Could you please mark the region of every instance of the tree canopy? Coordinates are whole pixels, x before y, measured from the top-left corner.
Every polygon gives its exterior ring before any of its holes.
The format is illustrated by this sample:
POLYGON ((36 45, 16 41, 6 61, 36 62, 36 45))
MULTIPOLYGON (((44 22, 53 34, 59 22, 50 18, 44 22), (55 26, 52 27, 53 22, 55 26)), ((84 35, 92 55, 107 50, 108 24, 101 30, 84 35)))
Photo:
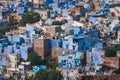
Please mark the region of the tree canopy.
POLYGON ((52 25, 62 25, 62 22, 58 21, 54 21, 53 20, 52 25))
POLYGON ((0 30, 0 35, 5 35, 5 30, 0 30))
POLYGON ((55 71, 56 67, 58 67, 58 64, 56 60, 55 62, 54 58, 53 60, 51 56, 49 56, 45 58, 44 61, 44 65, 46 65, 48 69, 49 68, 54 69, 55 71))
POLYGON ((25 13, 22 17, 22 21, 21 19, 19 24, 20 26, 24 26, 28 23, 32 23, 30 24, 38 22, 40 19, 40 14, 36 12, 31 12, 33 11, 25 13))
POLYGON ((25 80, 62 80, 63 78, 63 77, 60 71, 55 70, 51 70, 50 68, 50 70, 46 69, 47 70, 41 70, 35 74, 35 76, 30 77, 26 77, 25 80))
POLYGON ((40 56, 36 53, 35 52, 31 52, 28 56, 28 61, 32 63, 31 64, 32 66, 39 65, 46 65, 48 69, 49 68, 54 69, 55 70, 58 65, 58 63, 54 60, 53 60, 51 56, 49 56, 44 59, 40 58, 42 57, 40 56))
POLYGON ((108 57, 116 57, 116 52, 120 50, 120 44, 117 44, 113 46, 106 49, 105 52, 105 56, 108 57))
POLYGON ((42 59, 37 53, 33 52, 31 52, 28 56, 28 61, 30 61, 32 66, 39 65, 46 65, 47 67, 47 69, 41 70, 34 74, 36 75, 32 76, 29 77, 27 76, 26 75, 25 80, 62 80, 63 78, 63 77, 60 71, 57 71, 56 68, 58 66, 57 62, 53 59, 51 58, 53 57, 49 56, 42 60, 42 59))
POLYGON ((37 65, 42 65, 43 62, 41 56, 40 56, 36 53, 30 53, 28 56, 28 61, 32 62, 31 63, 31 65, 34 65, 32 66, 37 65))

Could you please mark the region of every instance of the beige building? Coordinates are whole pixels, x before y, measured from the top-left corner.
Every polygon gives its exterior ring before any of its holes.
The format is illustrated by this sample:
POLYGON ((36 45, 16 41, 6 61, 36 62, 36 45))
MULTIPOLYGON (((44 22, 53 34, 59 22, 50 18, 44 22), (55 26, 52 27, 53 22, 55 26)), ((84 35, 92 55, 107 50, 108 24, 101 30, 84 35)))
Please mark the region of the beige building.
POLYGON ((46 29, 47 31, 46 32, 51 34, 54 35, 57 33, 58 33, 62 31, 61 26, 47 26, 46 29))
POLYGON ((33 2, 35 8, 43 8, 45 5, 45 0, 30 0, 28 1, 33 2))
POLYGON ((9 54, 8 56, 7 63, 7 67, 9 68, 13 68, 11 69, 17 68, 18 63, 20 60, 20 56, 17 54, 9 54))
POLYGON ((34 3, 35 4, 41 3, 45 3, 45 0, 27 0, 34 3))
POLYGON ((94 1, 95 9, 95 11, 98 11, 100 7, 99 5, 99 1, 94 1))
POLYGON ((120 51, 117 51, 116 53, 116 57, 108 57, 102 56, 102 59, 104 63, 102 63, 110 68, 110 69, 115 70, 119 69, 120 67, 120 51))
POLYGON ((84 4, 85 3, 79 2, 76 6, 70 9, 71 15, 73 16, 80 15, 78 14, 84 10, 84 4))
POLYGON ((11 13, 9 17, 7 17, 7 22, 8 20, 9 25, 16 25, 19 21, 20 23, 20 21, 22 18, 22 16, 15 13, 12 13, 12 15, 11 13))
POLYGON ((39 54, 42 58, 43 60, 46 56, 50 55, 51 51, 50 44, 50 39, 48 38, 44 38, 44 36, 40 36, 42 37, 39 37, 35 39, 34 40, 34 51, 39 54))
POLYGON ((40 15, 42 20, 43 19, 44 20, 49 18, 50 16, 50 11, 48 10, 35 10, 36 13, 37 11, 40 15))

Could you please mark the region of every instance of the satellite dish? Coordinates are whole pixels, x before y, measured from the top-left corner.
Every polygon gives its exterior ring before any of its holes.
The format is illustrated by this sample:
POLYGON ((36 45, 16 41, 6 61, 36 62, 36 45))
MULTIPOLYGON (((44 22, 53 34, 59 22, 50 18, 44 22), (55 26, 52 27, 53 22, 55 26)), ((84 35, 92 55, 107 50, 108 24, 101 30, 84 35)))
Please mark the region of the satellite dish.
POLYGON ((64 31, 66 29, 66 25, 62 25, 61 27, 64 31))
POLYGON ((62 54, 64 55, 65 54, 64 50, 62 54))

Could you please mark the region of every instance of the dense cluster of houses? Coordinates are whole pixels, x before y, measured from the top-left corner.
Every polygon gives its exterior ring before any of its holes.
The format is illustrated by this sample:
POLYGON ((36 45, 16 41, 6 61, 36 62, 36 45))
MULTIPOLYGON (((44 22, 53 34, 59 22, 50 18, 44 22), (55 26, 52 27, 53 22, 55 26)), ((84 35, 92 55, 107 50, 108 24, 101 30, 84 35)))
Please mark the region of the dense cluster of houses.
MULTIPOLYGON (((71 78, 77 78, 82 75, 95 75, 108 74, 108 75, 112 73, 111 70, 113 71, 119 69, 120 61, 119 50, 117 53, 117 57, 111 58, 107 57, 103 54, 105 53, 104 49, 115 44, 119 44, 120 42, 120 1, 118 0, 23 0, 17 1, 14 0, 14 3, 8 2, 10 3, 6 5, 4 0, 0 2, 0 27, 3 27, 2 24, 4 25, 8 23, 11 25, 14 25, 13 21, 16 20, 20 21, 22 15, 28 11, 32 10, 39 13, 41 17, 40 21, 33 24, 29 24, 29 23, 24 27, 20 27, 16 30, 9 30, 11 31, 5 33, 5 35, 0 35, 0 72, 6 77, 12 76, 14 72, 15 73, 21 73, 21 76, 25 76, 27 71, 30 71, 25 68, 26 67, 30 66, 30 62, 22 62, 23 60, 26 61, 28 58, 29 50, 33 50, 43 58, 41 59, 43 59, 50 55, 57 61, 58 61, 58 65, 57 69, 61 71, 63 74, 64 78, 68 77, 71 78), (53 21, 58 21, 64 23, 61 25, 52 25, 53 21), (102 67, 103 64, 107 66, 105 70, 103 72, 102 67), (53 9, 45 9, 45 7, 51 8, 53 9), (14 16, 15 17, 10 17, 10 16, 14 16), (109 71, 108 67, 110 67, 109 71)), ((33 72, 35 72, 41 69, 40 66, 35 66, 33 70, 33 72)), ((43 65, 44 69, 47 67, 43 65)))

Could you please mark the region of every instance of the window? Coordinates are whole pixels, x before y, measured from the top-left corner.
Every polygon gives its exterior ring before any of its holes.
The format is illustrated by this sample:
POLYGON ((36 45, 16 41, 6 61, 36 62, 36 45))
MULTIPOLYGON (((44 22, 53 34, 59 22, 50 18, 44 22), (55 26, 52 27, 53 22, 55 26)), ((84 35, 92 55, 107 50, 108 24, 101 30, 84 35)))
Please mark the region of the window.
POLYGON ((73 49, 74 51, 76 47, 76 46, 74 44, 73 49))

